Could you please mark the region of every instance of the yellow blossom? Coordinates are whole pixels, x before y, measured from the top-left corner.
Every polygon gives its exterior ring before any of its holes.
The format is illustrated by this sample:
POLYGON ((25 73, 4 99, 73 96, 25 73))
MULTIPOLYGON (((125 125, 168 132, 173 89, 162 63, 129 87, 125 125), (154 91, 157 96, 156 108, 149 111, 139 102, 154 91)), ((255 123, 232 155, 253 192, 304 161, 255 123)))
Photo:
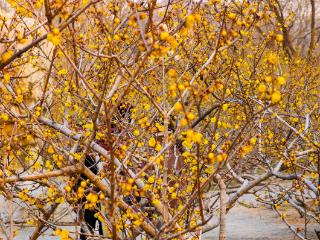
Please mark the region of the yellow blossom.
POLYGON ((250 144, 254 145, 256 143, 257 139, 255 137, 251 137, 253 138, 250 138, 249 143, 250 141, 250 144))
POLYGON ((51 32, 49 32, 47 36, 47 40, 53 43, 53 45, 58 46, 56 45, 60 44, 61 40, 61 34, 58 28, 53 28, 51 32))
POLYGON ((153 205, 157 206, 160 202, 158 199, 153 199, 152 202, 153 205))
POLYGON ((276 91, 273 92, 271 96, 271 101, 272 103, 276 103, 280 101, 281 99, 281 93, 280 92, 276 90, 276 91))
POLYGON ((137 129, 136 128, 133 132, 134 137, 135 136, 139 136, 140 135, 140 131, 137 129))
POLYGON ((225 111, 228 109, 229 105, 227 104, 223 104, 222 106, 222 110, 225 111))
POLYGON ((10 50, 6 51, 6 52, 2 54, 1 58, 1 62, 5 62, 11 58, 13 56, 14 52, 11 50, 10 50))
POLYGON ((47 150, 47 151, 49 154, 53 154, 55 152, 53 147, 50 145, 47 150))
POLYGON ((81 184, 81 187, 85 188, 87 186, 87 182, 85 181, 81 181, 80 186, 81 184))
POLYGON ((60 72, 59 70, 57 74, 59 75, 63 75, 67 74, 67 70, 65 69, 61 69, 60 72))
POLYGON ((155 149, 156 151, 160 151, 162 148, 161 144, 159 143, 157 143, 155 149))
POLYGON ((208 158, 211 160, 215 159, 214 158, 214 153, 210 152, 208 155, 208 158))
POLYGON ((155 147, 156 145, 156 141, 154 137, 150 138, 148 143, 150 147, 155 147))
POLYGON ((192 14, 190 15, 186 18, 185 25, 187 28, 192 28, 195 21, 195 18, 192 14))
POLYGON ((282 76, 278 76, 280 77, 277 77, 277 83, 280 85, 282 85, 286 83, 286 79, 282 76))
POLYGON ((8 121, 9 120, 9 116, 5 113, 1 113, 1 117, 3 121, 8 121))
POLYGON ((100 195, 99 193, 99 198, 100 200, 104 200, 105 198, 105 194, 101 193, 100 195))
POLYGON ((267 92, 266 91, 266 85, 262 83, 260 83, 258 87, 258 91, 261 93, 267 92))
POLYGON ((276 36, 276 41, 281 42, 283 42, 284 38, 283 35, 279 34, 277 35, 276 36))
POLYGON ((276 64, 278 59, 276 54, 275 53, 271 53, 269 54, 267 59, 269 63, 275 65, 276 64))
POLYGON ((187 113, 186 118, 187 116, 187 119, 191 121, 195 119, 196 117, 193 113, 189 112, 191 113, 187 113))
POLYGON ((229 13, 228 15, 228 19, 229 17, 232 21, 233 20, 236 18, 236 14, 234 13, 229 13))
POLYGON ((7 73, 6 72, 3 76, 4 80, 4 83, 7 84, 10 82, 10 75, 7 73))
POLYGON ((271 76, 267 76, 265 79, 267 83, 268 81, 268 83, 272 82, 272 77, 271 76))
POLYGON ((97 195, 93 193, 89 193, 86 197, 87 201, 89 201, 91 203, 96 203, 98 200, 98 196, 97 195))
POLYGON ((57 228, 56 227, 55 234, 55 235, 59 236, 61 233, 61 229, 57 228))
POLYGON ((174 109, 177 111, 181 111, 183 107, 181 103, 179 102, 178 102, 174 105, 174 109))
POLYGON ((185 118, 183 118, 180 120, 180 124, 182 127, 187 125, 188 123, 187 119, 185 118))
POLYGON ((168 39, 169 35, 169 33, 167 32, 161 32, 160 35, 160 40, 164 41, 168 39))
POLYGON ((167 72, 170 78, 171 76, 172 78, 177 76, 177 73, 174 69, 170 68, 172 69, 168 70, 168 72, 167 72))

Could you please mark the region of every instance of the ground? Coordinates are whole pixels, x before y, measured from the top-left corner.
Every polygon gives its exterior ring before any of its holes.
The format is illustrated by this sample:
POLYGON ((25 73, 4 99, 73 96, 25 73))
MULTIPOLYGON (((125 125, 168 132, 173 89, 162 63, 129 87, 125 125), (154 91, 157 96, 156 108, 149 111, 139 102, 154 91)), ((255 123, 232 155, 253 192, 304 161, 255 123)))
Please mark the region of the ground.
MULTIPOLYGON (((300 239, 295 237, 291 230, 280 220, 277 214, 273 210, 261 207, 257 208, 248 208, 238 205, 232 209, 227 216, 227 239, 230 240, 289 240, 300 239)), ((290 214, 290 222, 295 224, 296 227, 303 227, 304 221, 293 210, 289 210, 290 214)), ((218 229, 217 229, 205 234, 201 240, 205 240, 218 239, 218 229)), ((308 231, 307 235, 308 239, 317 239, 314 232, 315 225, 313 223, 312 227, 308 231)))
MULTIPOLYGON (((248 208, 238 203, 227 215, 227 239, 230 240, 293 240, 298 239, 288 228, 273 210, 264 206, 257 205, 253 208, 248 208)), ((289 222, 297 227, 304 227, 304 219, 299 217, 299 215, 292 209, 288 209, 287 214, 289 222)), ((14 240, 27 240, 32 233, 33 229, 31 228, 24 228, 14 240)), ((218 228, 205 234, 204 235, 201 240, 209 240, 218 239, 218 228)), ((315 228, 320 229, 320 226, 314 223, 309 228, 307 232, 307 239, 317 239, 314 230, 315 228)), ((54 236, 52 231, 45 234, 45 235, 39 238, 39 240, 56 240, 60 239, 54 236)), ((74 227, 69 229, 74 231, 74 227)))

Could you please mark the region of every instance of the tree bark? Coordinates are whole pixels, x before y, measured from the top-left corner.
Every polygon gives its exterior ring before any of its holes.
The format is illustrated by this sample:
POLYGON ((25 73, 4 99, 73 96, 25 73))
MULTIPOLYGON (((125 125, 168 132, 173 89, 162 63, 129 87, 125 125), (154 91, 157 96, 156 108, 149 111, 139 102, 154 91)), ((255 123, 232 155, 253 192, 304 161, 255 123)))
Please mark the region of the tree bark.
POLYGON ((219 240, 226 240, 226 202, 227 195, 226 192, 226 186, 222 178, 220 178, 218 184, 219 184, 220 192, 220 223, 219 236, 219 240))
POLYGON ((312 52, 315 46, 315 17, 316 11, 315 6, 315 2, 314 0, 310 0, 311 6, 311 37, 309 49, 309 55, 312 52))

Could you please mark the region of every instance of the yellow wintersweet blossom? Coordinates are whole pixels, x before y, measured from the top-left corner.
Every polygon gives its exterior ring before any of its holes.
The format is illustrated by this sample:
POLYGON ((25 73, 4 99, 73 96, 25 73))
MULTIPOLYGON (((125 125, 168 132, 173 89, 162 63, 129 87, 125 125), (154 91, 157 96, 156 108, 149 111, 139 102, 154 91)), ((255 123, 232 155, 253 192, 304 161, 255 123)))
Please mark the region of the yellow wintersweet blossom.
POLYGON ((182 126, 182 127, 187 125, 188 123, 187 119, 186 118, 182 118, 180 121, 180 126, 182 126))
POLYGON ((216 158, 218 162, 221 162, 227 159, 227 154, 225 153, 224 153, 217 155, 216 158))
POLYGON ((273 92, 271 96, 271 101, 272 103, 276 103, 280 101, 281 99, 281 95, 280 91, 277 90, 273 92))
POLYGON ((278 59, 277 55, 275 53, 271 52, 268 56, 267 61, 271 64, 275 65, 277 63, 278 59))
POLYGON ((140 131, 137 129, 136 128, 133 132, 134 137, 135 136, 139 136, 140 135, 140 131))
POLYGON ((60 239, 63 240, 69 240, 70 239, 69 235, 69 231, 64 229, 64 230, 61 231, 60 235, 60 239))
POLYGON ((5 113, 1 113, 1 117, 3 121, 8 121, 9 120, 9 116, 5 113))
POLYGON ((150 138, 148 143, 150 147, 155 147, 156 145, 156 140, 153 136, 152 138, 150 138))
POLYGON ((257 139, 255 137, 251 137, 253 138, 250 138, 249 142, 251 142, 249 143, 253 145, 256 144, 257 139))
POLYGON ((87 130, 92 131, 93 129, 93 123, 88 123, 84 125, 83 128, 87 130))
POLYGON ((169 35, 166 40, 170 45, 172 49, 174 49, 178 46, 178 42, 177 41, 174 37, 169 35))
POLYGON ((90 192, 86 197, 87 201, 94 204, 98 201, 98 195, 95 194, 90 192))
POLYGON ((183 107, 181 103, 182 102, 178 102, 174 105, 174 109, 177 111, 181 111, 183 107))
POLYGON ((53 147, 50 145, 47 150, 47 151, 49 154, 53 154, 55 152, 53 147))
POLYGON ((236 14, 234 13, 229 13, 228 16, 229 19, 234 20, 236 19, 236 14))
POLYGON ((25 44, 27 41, 27 39, 22 36, 24 35, 20 32, 18 32, 17 35, 17 39, 20 44, 25 44))
POLYGON ((223 104, 222 106, 222 110, 225 111, 228 109, 229 105, 227 104, 223 104))
POLYGON ((159 143, 157 143, 155 147, 155 150, 159 152, 162 148, 162 145, 159 143))
POLYGON ((10 78, 10 75, 7 73, 6 72, 3 76, 5 85, 6 84, 9 84, 11 76, 10 78))
POLYGON ((72 189, 71 188, 68 184, 67 186, 65 186, 66 193, 67 192, 71 192, 72 189))
POLYGON ((61 233, 61 229, 57 228, 56 227, 55 234, 55 235, 59 236, 61 233))
POLYGON ((187 116, 187 119, 191 121, 195 119, 196 118, 195 114, 194 114, 190 112, 191 113, 187 113, 186 118, 187 116))
POLYGON ((278 76, 280 77, 277 77, 277 83, 280 85, 282 85, 286 83, 286 79, 282 76, 278 76))
POLYGON ((151 175, 148 179, 147 181, 149 181, 147 182, 151 184, 154 183, 156 177, 154 176, 156 175, 151 175))
POLYGON ((67 70, 65 69, 60 69, 62 70, 58 71, 58 75, 63 75, 67 74, 67 70))
POLYGON ((169 35, 169 33, 167 32, 161 32, 160 35, 160 40, 164 41, 168 39, 169 35))
POLYGON ((163 132, 165 130, 164 126, 158 123, 155 124, 155 125, 158 130, 158 131, 163 132))
POLYGON ((277 34, 276 37, 276 41, 281 42, 283 42, 284 38, 283 35, 279 34, 277 34))
POLYGON ((194 23, 195 23, 195 19, 196 20, 194 16, 192 14, 190 15, 186 18, 185 24, 186 28, 192 28, 194 23))
POLYGON ((258 87, 258 91, 261 93, 262 93, 266 92, 266 88, 267 89, 265 84, 264 83, 260 83, 258 87))
POLYGON ((105 194, 101 193, 99 195, 99 199, 102 200, 106 199, 105 198, 105 194))
POLYGON ((61 34, 59 29, 57 28, 53 28, 51 32, 49 32, 47 36, 47 40, 53 43, 53 45, 58 46, 56 45, 60 44, 61 40, 61 34))
POLYGON ((173 77, 172 78, 177 76, 177 72, 173 69, 169 69, 167 73, 169 77, 173 77))
POLYGON ((81 181, 80 185, 82 188, 86 188, 87 186, 87 182, 85 181, 81 181))
POLYGON ((11 58, 13 56, 14 52, 11 50, 10 50, 6 51, 6 52, 2 54, 1 58, 1 62, 5 62, 11 58))
POLYGON ((156 206, 159 205, 160 201, 157 199, 153 199, 152 202, 152 204, 156 206))
POLYGON ((185 133, 186 134, 185 143, 185 144, 189 145, 194 142, 195 143, 201 143, 203 138, 203 135, 201 133, 197 132, 192 129, 188 129, 185 133))
POLYGON ((267 83, 268 81, 268 83, 272 82, 272 77, 271 76, 267 76, 265 79, 267 83))

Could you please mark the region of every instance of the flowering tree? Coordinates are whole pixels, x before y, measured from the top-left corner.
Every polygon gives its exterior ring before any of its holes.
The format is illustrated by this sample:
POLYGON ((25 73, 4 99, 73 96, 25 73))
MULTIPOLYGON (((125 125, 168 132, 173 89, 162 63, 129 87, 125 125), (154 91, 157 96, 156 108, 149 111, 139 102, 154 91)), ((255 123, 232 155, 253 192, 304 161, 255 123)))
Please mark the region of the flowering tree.
MULTIPOLYGON (((286 3, 275 0, 229 1, 158 1, 52 0, 25 1, 17 0, 4 3, 0 21, 1 135, 0 190, 7 201, 9 218, 0 222, 0 229, 8 239, 13 239, 15 219, 13 205, 18 204, 23 211, 18 218, 36 227, 30 239, 36 239, 49 228, 63 239, 78 239, 80 226, 86 225, 81 214, 82 209, 96 209, 95 217, 102 222, 105 236, 114 239, 133 239, 140 235, 145 239, 197 239, 202 233, 220 227, 220 239, 226 239, 225 216, 243 194, 254 194, 258 200, 272 207, 300 239, 307 238, 287 222, 282 206, 289 203, 306 218, 319 222, 319 106, 319 69, 316 13, 312 10, 308 46, 298 39, 302 33, 293 32, 296 5, 284 7, 286 3), (68 231, 59 225, 59 220, 67 213, 76 227, 68 231), (100 171, 96 175, 84 163, 88 155, 96 159, 100 171)), ((99 240, 98 234, 86 229, 86 235, 99 240)), ((315 2, 311 0, 311 9, 315 9, 315 2)))

